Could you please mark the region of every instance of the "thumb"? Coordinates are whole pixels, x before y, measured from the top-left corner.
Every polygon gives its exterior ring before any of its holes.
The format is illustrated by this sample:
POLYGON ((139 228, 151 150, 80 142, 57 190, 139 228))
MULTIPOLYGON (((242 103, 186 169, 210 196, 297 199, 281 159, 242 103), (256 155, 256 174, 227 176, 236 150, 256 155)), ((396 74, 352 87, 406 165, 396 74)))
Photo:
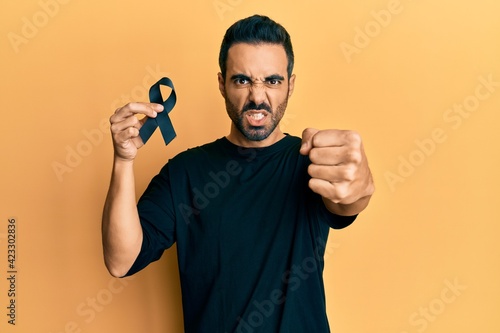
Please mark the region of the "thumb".
POLYGON ((300 152, 303 155, 308 155, 310 151, 313 147, 312 142, 314 136, 319 130, 312 128, 307 128, 303 131, 302 136, 302 141, 301 145, 300 152))

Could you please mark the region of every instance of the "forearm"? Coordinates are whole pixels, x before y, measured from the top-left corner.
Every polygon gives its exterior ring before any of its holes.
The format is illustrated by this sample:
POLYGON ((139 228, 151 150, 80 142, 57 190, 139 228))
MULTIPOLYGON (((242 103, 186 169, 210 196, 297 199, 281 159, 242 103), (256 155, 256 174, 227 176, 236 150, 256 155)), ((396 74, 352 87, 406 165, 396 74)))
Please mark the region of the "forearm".
POLYGON ((132 265, 140 251, 143 235, 137 210, 135 192, 135 182, 133 168, 133 161, 125 161, 115 158, 110 185, 104 208, 102 220, 102 235, 104 259, 107 268, 112 275, 119 277, 125 275, 132 265))

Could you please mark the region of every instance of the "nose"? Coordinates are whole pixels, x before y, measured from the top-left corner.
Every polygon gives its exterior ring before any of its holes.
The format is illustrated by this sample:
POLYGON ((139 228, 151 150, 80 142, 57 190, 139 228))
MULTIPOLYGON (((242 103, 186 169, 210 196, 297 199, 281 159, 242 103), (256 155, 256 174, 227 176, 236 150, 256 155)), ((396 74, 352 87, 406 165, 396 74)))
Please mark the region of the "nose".
POLYGON ((266 102, 266 91, 265 86, 263 82, 254 82, 249 88, 249 92, 250 92, 249 96, 249 100, 253 101, 256 105, 259 105, 265 102, 266 102))

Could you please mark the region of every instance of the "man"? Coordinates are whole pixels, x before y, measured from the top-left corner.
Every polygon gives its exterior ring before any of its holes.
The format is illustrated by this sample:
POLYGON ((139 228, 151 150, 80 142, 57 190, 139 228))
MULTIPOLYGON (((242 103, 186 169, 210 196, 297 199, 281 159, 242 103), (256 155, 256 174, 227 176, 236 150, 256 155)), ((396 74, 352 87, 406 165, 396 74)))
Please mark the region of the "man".
POLYGON ((139 121, 136 115, 154 117, 163 110, 161 105, 146 103, 130 103, 118 109, 110 119, 114 148, 114 161, 112 177, 103 215, 103 240, 105 263, 111 275, 119 277, 133 274, 161 257, 163 251, 176 242, 181 282, 185 332, 307 332, 322 333, 330 331, 326 313, 323 279, 323 257, 330 228, 342 228, 350 224, 367 205, 374 190, 374 186, 360 137, 353 131, 304 129, 301 139, 281 132, 279 125, 293 91, 296 77, 292 74, 294 57, 290 37, 284 28, 267 17, 257 15, 239 21, 227 30, 220 50, 218 82, 232 124, 228 135, 211 143, 185 151, 169 161, 154 178, 136 205, 133 164, 137 151, 143 144, 138 134, 144 119, 139 121))

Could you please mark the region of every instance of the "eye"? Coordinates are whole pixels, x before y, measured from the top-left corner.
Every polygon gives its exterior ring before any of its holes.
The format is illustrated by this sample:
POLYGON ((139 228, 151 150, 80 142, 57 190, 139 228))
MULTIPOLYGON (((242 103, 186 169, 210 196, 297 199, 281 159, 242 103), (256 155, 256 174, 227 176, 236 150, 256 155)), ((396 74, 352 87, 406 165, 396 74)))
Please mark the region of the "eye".
POLYGON ((250 80, 246 78, 236 78, 233 82, 237 85, 239 86, 246 85, 250 84, 250 80))
POLYGON ((281 85, 282 81, 281 79, 277 78, 268 78, 265 82, 267 86, 271 86, 275 87, 281 85))

